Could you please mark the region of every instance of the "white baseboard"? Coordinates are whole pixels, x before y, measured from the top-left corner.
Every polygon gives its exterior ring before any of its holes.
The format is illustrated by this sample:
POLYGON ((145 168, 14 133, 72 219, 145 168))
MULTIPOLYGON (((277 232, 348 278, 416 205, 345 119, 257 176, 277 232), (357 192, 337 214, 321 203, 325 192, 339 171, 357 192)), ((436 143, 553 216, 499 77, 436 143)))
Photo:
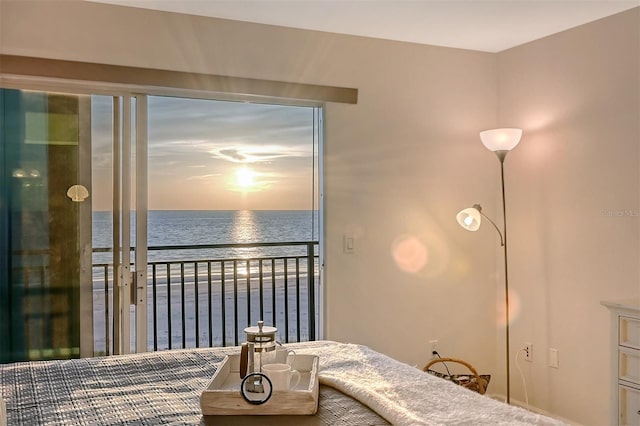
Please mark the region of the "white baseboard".
MULTIPOLYGON (((519 407, 529 411, 549 417, 560 421, 572 426, 584 426, 579 423, 567 419, 539 408, 532 406, 527 407, 526 403, 517 399, 511 398, 510 402, 511 405, 519 407)), ((506 402, 506 396, 501 394, 492 394, 487 396, 491 398, 502 402, 506 402)))

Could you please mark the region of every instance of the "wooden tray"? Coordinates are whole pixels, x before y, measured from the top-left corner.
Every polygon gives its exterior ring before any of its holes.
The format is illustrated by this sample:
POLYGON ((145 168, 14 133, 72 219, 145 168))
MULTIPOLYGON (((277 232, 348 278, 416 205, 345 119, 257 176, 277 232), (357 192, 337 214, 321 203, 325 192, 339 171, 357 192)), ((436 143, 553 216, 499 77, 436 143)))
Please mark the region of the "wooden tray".
POLYGON ((319 358, 315 355, 297 355, 294 360, 292 368, 299 371, 301 376, 300 381, 296 387, 289 391, 274 391, 269 400, 260 405, 254 405, 245 401, 240 393, 241 378, 239 374, 240 354, 226 356, 221 365, 216 371, 212 379, 202 393, 200 399, 201 410, 203 415, 311 415, 316 413, 318 406, 318 395, 319 385, 317 376, 319 365, 319 358))

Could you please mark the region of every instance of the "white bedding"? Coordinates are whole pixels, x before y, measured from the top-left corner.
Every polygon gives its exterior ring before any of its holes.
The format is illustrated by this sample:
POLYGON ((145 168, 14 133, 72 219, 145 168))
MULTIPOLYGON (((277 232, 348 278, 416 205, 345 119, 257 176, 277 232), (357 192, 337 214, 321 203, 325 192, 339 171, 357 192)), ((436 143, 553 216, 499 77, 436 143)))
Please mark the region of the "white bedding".
MULTIPOLYGON (((348 344, 333 343, 323 347, 320 363, 319 383, 333 387, 367 405, 394 425, 564 425, 560 421, 494 400, 432 375, 424 373, 414 367, 405 364, 363 346, 348 344)), ((304 353, 314 353, 313 349, 298 351, 304 353)))

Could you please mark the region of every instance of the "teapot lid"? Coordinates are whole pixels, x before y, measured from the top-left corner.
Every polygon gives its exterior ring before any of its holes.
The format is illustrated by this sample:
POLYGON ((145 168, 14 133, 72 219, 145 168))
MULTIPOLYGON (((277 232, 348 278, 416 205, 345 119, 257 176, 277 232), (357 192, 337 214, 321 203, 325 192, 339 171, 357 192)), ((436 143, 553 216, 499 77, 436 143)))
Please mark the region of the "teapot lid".
POLYGON ((264 336, 270 336, 270 335, 274 336, 277 331, 277 327, 264 326, 264 321, 258 321, 258 326, 253 326, 247 327, 243 330, 247 335, 264 336))

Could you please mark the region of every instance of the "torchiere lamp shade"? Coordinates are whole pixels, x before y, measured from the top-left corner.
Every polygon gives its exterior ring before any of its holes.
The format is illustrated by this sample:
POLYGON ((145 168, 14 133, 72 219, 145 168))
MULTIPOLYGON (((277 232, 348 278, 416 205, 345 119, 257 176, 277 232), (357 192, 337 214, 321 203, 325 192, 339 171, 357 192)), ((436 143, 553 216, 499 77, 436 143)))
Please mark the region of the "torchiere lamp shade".
POLYGON ((480 132, 480 138, 484 146, 491 151, 510 151, 518 145, 522 135, 522 130, 517 128, 500 128, 498 129, 493 129, 480 132))

